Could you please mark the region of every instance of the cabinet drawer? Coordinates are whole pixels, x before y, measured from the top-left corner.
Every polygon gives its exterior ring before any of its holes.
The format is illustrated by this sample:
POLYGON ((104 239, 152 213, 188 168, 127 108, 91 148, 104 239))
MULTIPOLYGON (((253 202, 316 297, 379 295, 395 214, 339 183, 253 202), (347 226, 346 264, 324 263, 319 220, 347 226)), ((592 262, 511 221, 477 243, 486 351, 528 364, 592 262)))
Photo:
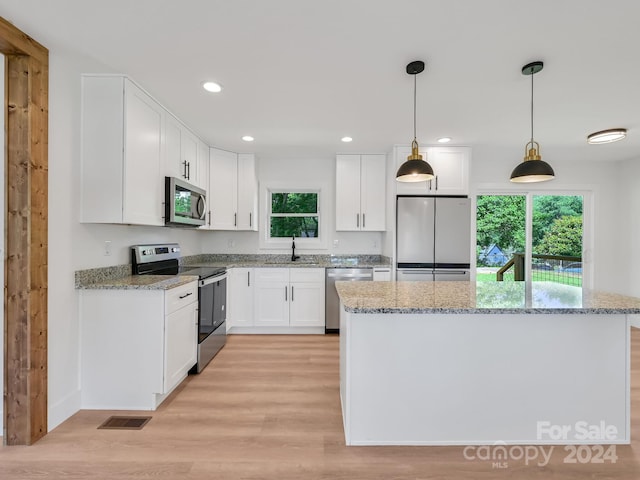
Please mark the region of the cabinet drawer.
POLYGON ((281 282, 289 282, 289 268, 256 268, 255 273, 256 283, 281 282))
POLYGON ((185 306, 198 301, 198 285, 196 281, 183 286, 168 290, 165 293, 165 314, 167 315, 185 306))
POLYGON ((290 282, 325 282, 325 268, 290 268, 290 282))

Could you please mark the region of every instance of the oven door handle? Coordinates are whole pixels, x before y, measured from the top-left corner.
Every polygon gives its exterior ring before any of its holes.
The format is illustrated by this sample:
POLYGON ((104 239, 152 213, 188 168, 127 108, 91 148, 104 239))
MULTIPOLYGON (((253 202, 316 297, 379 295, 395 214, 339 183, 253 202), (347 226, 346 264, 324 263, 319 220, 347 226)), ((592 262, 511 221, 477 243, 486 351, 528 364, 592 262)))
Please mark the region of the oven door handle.
POLYGON ((210 277, 204 279, 199 281, 198 285, 201 287, 223 280, 225 280, 228 278, 228 274, 225 272, 224 274, 210 277))

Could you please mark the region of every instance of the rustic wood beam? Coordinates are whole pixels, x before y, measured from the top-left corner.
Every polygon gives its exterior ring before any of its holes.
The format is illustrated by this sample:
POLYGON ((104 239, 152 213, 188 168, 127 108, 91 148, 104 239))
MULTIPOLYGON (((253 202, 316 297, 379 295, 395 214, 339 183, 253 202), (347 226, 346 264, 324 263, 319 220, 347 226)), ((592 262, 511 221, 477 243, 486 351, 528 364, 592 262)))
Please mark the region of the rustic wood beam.
POLYGON ((41 63, 48 66, 48 50, 39 43, 17 28, 5 19, 0 16, 0 52, 5 55, 24 55, 29 56, 41 63))
POLYGON ((48 194, 48 51, 0 18, 0 50, 6 57, 6 86, 5 90, 6 140, 5 171, 6 204, 5 227, 5 388, 4 405, 5 417, 3 438, 6 445, 31 445, 47 433, 47 300, 48 194))

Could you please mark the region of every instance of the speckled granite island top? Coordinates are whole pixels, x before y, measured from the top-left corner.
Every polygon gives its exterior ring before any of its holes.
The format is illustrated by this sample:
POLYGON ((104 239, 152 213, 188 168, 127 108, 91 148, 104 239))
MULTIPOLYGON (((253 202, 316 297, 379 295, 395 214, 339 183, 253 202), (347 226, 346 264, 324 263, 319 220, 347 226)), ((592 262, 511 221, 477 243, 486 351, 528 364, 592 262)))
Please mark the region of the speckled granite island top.
POLYGON ((604 314, 640 314, 640 299, 616 294, 601 292, 550 282, 454 282, 336 282, 336 288, 346 312, 355 313, 434 313, 457 314, 565 314, 585 314, 589 313, 604 314))

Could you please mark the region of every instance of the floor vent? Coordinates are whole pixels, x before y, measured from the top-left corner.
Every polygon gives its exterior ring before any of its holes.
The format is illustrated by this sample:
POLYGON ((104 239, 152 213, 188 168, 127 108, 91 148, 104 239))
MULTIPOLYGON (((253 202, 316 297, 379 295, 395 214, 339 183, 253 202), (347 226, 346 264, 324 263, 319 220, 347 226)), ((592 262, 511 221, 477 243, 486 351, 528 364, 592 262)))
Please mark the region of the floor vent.
POLYGON ((111 416, 102 424, 97 429, 108 429, 131 430, 140 430, 147 424, 152 417, 148 416, 143 417, 133 416, 111 416))

